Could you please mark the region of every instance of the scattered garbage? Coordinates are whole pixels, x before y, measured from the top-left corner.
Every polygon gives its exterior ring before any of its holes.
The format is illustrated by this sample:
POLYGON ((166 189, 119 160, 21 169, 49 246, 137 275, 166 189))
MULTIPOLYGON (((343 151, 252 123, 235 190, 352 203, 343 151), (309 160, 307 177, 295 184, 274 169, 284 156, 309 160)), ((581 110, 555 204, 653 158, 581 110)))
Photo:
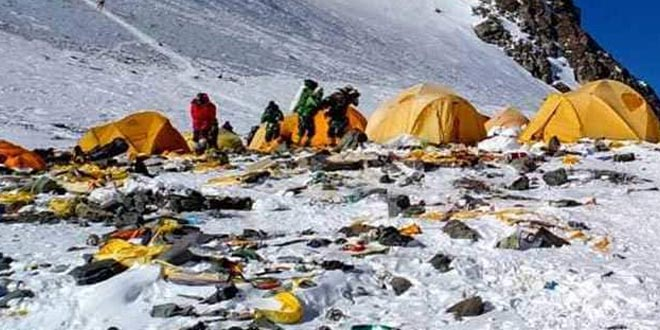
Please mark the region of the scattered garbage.
POLYGON ((635 154, 633 153, 625 153, 621 154, 615 154, 613 157, 614 162, 631 162, 636 160, 635 154))
POLYGON ((558 285, 560 285, 555 281, 549 281, 544 284, 544 289, 549 290, 555 290, 558 285))
POLYGON ((453 182, 454 188, 460 189, 464 189, 479 194, 487 193, 491 191, 490 186, 484 182, 475 179, 469 178, 464 177, 453 182))
POLYGON ((6 256, 4 256, 4 254, 0 252, 0 271, 2 271, 7 270, 11 268, 11 264, 14 260, 13 258, 6 256))
POLYGON ((397 328, 391 327, 383 325, 355 325, 350 328, 352 330, 400 330, 397 328))
POLYGON ((85 265, 79 266, 73 269, 69 274, 76 280, 76 284, 81 285, 89 285, 98 283, 106 280, 128 269, 129 268, 117 261, 110 259, 105 260, 95 261, 85 265))
POLYGON ((345 318, 346 316, 340 309, 336 308, 331 308, 326 312, 325 317, 326 319, 334 322, 338 322, 345 318))
MULTIPOLYGON (((549 159, 529 152, 490 153, 460 146, 426 146, 387 153, 358 141, 349 141, 334 153, 327 151, 285 151, 276 155, 209 153, 196 156, 176 155, 146 156, 139 161, 107 159, 95 164, 74 165, 62 160, 57 169, 37 177, 23 176, 24 182, 0 190, 0 217, 45 222, 54 219, 93 227, 84 247, 80 240, 66 251, 82 255, 85 265, 34 262, 24 267, 26 272, 53 275, 65 272, 80 286, 98 284, 147 264, 160 268, 160 280, 181 286, 201 286, 210 289, 200 296, 179 293, 175 304, 157 300, 149 315, 156 318, 191 317, 188 329, 211 329, 213 323, 223 321, 245 322, 241 327, 276 329, 303 322, 308 308, 328 321, 346 328, 351 314, 331 305, 317 305, 309 297, 325 303, 335 298, 315 295, 314 288, 337 287, 338 297, 356 303, 357 296, 395 295, 402 299, 417 294, 418 280, 409 272, 377 282, 384 292, 358 281, 373 276, 374 263, 391 259, 398 272, 402 270, 395 258, 418 255, 415 249, 428 241, 427 231, 441 230, 451 238, 475 242, 492 236, 490 228, 481 226, 481 221, 498 221, 516 229, 513 234, 498 241, 496 248, 524 251, 537 248, 561 247, 577 241, 601 253, 613 250, 612 238, 598 236, 599 227, 572 220, 566 221, 530 210, 544 203, 556 208, 595 205, 595 200, 549 199, 510 192, 523 192, 537 186, 537 168, 549 159), (332 207, 374 200, 387 200, 388 217, 365 210, 353 224, 333 233, 312 225, 294 231, 233 227, 235 218, 258 219, 270 211, 294 209, 294 205, 317 204, 316 194, 327 193, 337 198, 332 207), (188 189, 155 179, 166 170, 205 173, 219 169, 231 174, 211 179, 201 188, 188 189), (441 189, 430 196, 419 196, 415 191, 438 182, 437 177, 424 172, 445 167, 470 168, 446 170, 458 173, 447 180, 458 193, 453 195, 441 189), (220 216, 222 226, 214 226, 212 234, 201 229, 220 216), (512 183, 505 171, 507 164, 519 173, 512 183), (244 191, 257 185, 262 189, 253 195, 244 191), (280 197, 289 198, 299 204, 279 202, 280 197), (304 253, 289 251, 289 246, 298 246, 304 253), (276 207, 264 206, 262 200, 272 201, 276 207), (349 280, 345 287, 333 278, 349 280), (227 232, 215 233, 226 224, 227 232), (264 304, 252 303, 264 299, 264 304)), ((617 184, 629 184, 647 181, 622 172, 583 169, 593 150, 580 154, 552 139, 545 155, 560 158, 567 167, 544 173, 542 179, 549 186, 563 186, 573 177, 576 185, 593 180, 605 180, 617 184)), ((437 253, 429 259, 415 261, 434 267, 429 276, 457 276, 478 285, 487 280, 489 263, 469 255, 437 253)), ((447 308, 457 319, 487 313, 489 305, 477 295, 447 308)), ((9 302, 34 297, 32 290, 11 288, 0 281, 0 308, 10 307, 9 302)), ((0 278, 10 277, 21 267, 0 253, 0 278)), ((386 325, 352 325, 351 329, 396 329, 386 325)), ((635 153, 613 155, 616 162, 634 161, 635 153)), ((545 282, 542 289, 552 291, 559 287, 559 279, 545 282)), ((608 151, 610 146, 597 140, 595 150, 608 151)), ((603 278, 615 275, 608 271, 603 278)))
POLYGON ((197 316, 197 312, 193 306, 180 306, 176 304, 170 303, 166 303, 168 304, 157 305, 153 307, 150 313, 151 317, 158 318, 168 318, 180 316, 197 316))
POLYGON ((20 289, 18 289, 13 291, 7 292, 4 296, 0 297, 0 308, 7 308, 9 307, 8 303, 13 300, 21 300, 27 298, 34 298, 35 296, 34 292, 30 290, 20 289))
POLYGON ((508 249, 524 251, 536 248, 544 248, 561 247, 565 245, 570 245, 570 243, 563 239, 555 235, 546 229, 544 228, 540 228, 534 233, 520 229, 510 236, 498 242, 496 247, 502 249, 508 249))
POLYGON ((561 208, 574 207, 582 206, 584 204, 582 203, 574 200, 566 199, 560 199, 562 200, 549 201, 549 205, 555 207, 561 208))
POLYGON ((402 213, 411 206, 411 203, 409 197, 405 195, 396 195, 392 196, 388 196, 388 213, 390 217, 395 217, 402 213))
POLYGON ((405 247, 415 239, 402 233, 395 227, 388 226, 390 227, 382 227, 377 230, 377 239, 379 243, 385 246, 396 246, 405 247))

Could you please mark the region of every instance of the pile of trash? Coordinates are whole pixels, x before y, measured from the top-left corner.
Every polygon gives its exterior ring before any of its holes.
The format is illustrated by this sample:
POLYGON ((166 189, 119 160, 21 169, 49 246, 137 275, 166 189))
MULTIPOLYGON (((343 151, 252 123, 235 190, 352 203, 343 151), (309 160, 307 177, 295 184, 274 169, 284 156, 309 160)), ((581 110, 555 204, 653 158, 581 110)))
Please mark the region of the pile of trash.
MULTIPOLYGON (((536 149, 490 152, 458 145, 434 146, 394 149, 367 144, 364 148, 336 152, 312 150, 288 151, 272 155, 211 153, 196 156, 171 154, 141 158, 138 163, 117 157, 100 162, 50 164, 49 171, 36 174, 13 171, 0 176, 0 223, 36 225, 63 224, 95 229, 86 240, 87 246, 71 248, 70 252, 80 251, 77 266, 61 268, 75 286, 93 288, 109 283, 121 286, 125 275, 140 272, 154 272, 157 282, 177 286, 177 297, 160 298, 151 307, 149 317, 185 319, 189 326, 181 329, 209 329, 229 325, 234 329, 276 329, 308 322, 324 323, 320 328, 395 329, 410 326, 373 319, 370 325, 351 318, 350 307, 373 298, 413 299, 423 291, 426 279, 404 267, 430 267, 432 276, 456 276, 468 290, 444 298, 445 324, 503 309, 502 304, 470 282, 479 277, 464 270, 472 259, 448 249, 436 249, 437 243, 510 256, 534 249, 568 249, 585 246, 594 253, 610 253, 614 250, 612 234, 573 217, 566 210, 592 210, 600 207, 596 197, 564 197, 562 191, 598 183, 627 188, 626 193, 655 191, 650 180, 614 169, 584 166, 595 160, 608 164, 634 162, 640 158, 633 153, 615 151, 617 146, 599 141, 567 146, 554 141, 536 149), (341 225, 312 222, 307 230, 294 230, 285 222, 269 225, 265 231, 256 226, 236 233, 232 222, 249 221, 277 222, 286 217, 302 217, 298 209, 341 214, 341 225), (270 208, 263 197, 278 198, 280 204, 270 208), (175 184, 170 178, 199 182, 187 185, 175 184), (347 210, 362 217, 350 217, 341 212, 347 210), (434 188, 443 189, 441 194, 434 194, 434 188)), ((41 294, 15 278, 20 272, 12 258, 0 254, 0 309, 12 310, 14 315, 28 313, 26 307, 41 294)))

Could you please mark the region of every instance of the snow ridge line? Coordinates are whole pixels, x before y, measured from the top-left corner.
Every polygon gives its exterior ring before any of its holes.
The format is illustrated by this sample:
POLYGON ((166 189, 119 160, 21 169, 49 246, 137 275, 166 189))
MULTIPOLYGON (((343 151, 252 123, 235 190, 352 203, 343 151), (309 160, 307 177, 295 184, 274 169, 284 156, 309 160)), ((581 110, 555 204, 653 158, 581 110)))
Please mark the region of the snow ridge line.
POLYGON ((87 5, 98 11, 117 24, 121 26, 143 43, 147 45, 159 53, 171 59, 177 67, 183 70, 179 77, 185 82, 196 89, 201 90, 201 86, 196 82, 192 81, 189 77, 196 75, 197 71, 189 60, 172 49, 163 45, 155 39, 142 31, 138 28, 119 17, 106 9, 98 10, 96 3, 92 0, 83 0, 87 5))
MULTIPOLYGON (((147 45, 162 55, 170 58, 176 67, 182 70, 177 76, 178 79, 189 86, 193 89, 200 92, 210 90, 201 84, 192 77, 198 76, 198 72, 193 65, 190 59, 180 54, 173 49, 164 45, 138 28, 111 12, 106 8, 99 10, 96 3, 92 0, 81 0, 87 5, 104 15, 111 20, 125 29, 141 42, 147 45)), ((253 107, 253 105, 245 103, 242 100, 224 95, 215 97, 235 104, 248 109, 253 107)))

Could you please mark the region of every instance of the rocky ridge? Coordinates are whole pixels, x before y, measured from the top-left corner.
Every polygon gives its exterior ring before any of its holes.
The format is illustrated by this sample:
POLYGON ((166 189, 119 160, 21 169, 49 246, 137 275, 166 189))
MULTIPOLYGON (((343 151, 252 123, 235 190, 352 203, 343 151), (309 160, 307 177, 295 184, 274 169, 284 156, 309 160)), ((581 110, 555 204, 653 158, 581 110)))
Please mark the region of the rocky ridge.
POLYGON ((555 63, 565 61, 572 68, 575 80, 580 83, 603 79, 612 79, 628 84, 644 96, 653 107, 656 114, 660 114, 660 99, 652 87, 632 74, 595 41, 581 25, 581 10, 570 0, 481 0, 479 5, 472 8, 475 14, 485 19, 475 27, 475 33, 485 42, 499 46, 511 57, 534 76, 562 91, 570 91, 570 85, 560 79, 560 69, 555 63))

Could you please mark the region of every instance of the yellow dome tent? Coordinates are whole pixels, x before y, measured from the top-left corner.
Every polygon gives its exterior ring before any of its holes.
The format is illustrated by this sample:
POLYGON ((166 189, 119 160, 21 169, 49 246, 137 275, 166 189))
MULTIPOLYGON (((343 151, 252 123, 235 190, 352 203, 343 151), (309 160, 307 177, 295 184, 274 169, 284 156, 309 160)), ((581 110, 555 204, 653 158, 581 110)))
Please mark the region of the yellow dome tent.
POLYGON ((488 118, 482 115, 467 101, 450 90, 440 86, 426 83, 414 86, 404 91, 392 100, 386 102, 370 117, 366 132, 371 140, 380 143, 385 143, 402 135, 411 135, 431 144, 456 143, 474 144, 487 137, 484 125, 488 118))
MULTIPOLYGON (((329 127, 329 118, 325 116, 328 110, 326 109, 317 112, 314 118, 315 133, 311 140, 310 147, 321 148, 332 146, 339 141, 333 141, 328 137, 329 127)), ((301 145, 308 139, 305 136, 302 141, 299 139, 298 132, 298 117, 295 113, 287 116, 282 123, 280 134, 283 140, 291 141, 295 145, 301 145)), ((367 125, 367 121, 357 108, 351 105, 347 111, 348 123, 347 131, 356 130, 363 132, 365 131, 367 125)))
MULTIPOLYGON (((248 147, 249 150, 258 152, 263 153, 271 153, 278 149, 279 146, 283 141, 281 137, 275 138, 270 141, 266 141, 266 124, 261 124, 258 129, 255 133, 248 147)), ((280 131, 281 133, 284 125, 280 122, 280 131)), ((292 134, 290 132, 289 136, 292 134)))
POLYGON ((602 138, 614 140, 643 140, 651 142, 658 142, 660 138, 660 125, 650 106, 639 93, 623 83, 610 80, 601 80, 587 84, 575 91, 563 94, 551 94, 546 100, 532 121, 519 137, 522 142, 526 142, 542 140, 548 142, 554 135, 562 142, 574 142, 582 138, 602 138))
POLYGON ((498 113, 485 123, 485 128, 487 132, 495 128, 521 128, 529 124, 529 119, 523 115, 520 111, 514 108, 510 107, 505 109, 504 109, 498 113))
POLYGON ((190 150, 185 140, 179 132, 173 127, 168 119, 157 111, 145 111, 130 115, 120 120, 92 128, 79 140, 78 144, 84 152, 88 152, 97 147, 105 145, 117 138, 123 138, 129 145, 129 154, 133 155, 138 154, 152 155, 167 152, 179 152, 188 153, 190 150))

